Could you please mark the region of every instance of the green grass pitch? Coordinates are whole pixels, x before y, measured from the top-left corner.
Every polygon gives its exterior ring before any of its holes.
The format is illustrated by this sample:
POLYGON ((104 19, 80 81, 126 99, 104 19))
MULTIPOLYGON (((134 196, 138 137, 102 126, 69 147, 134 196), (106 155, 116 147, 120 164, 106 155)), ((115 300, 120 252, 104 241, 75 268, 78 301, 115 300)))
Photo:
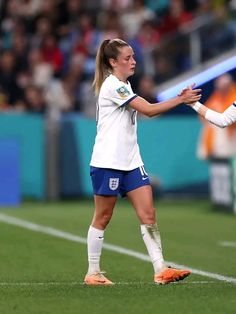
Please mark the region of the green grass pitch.
MULTIPOLYGON (((153 282, 153 271, 151 263, 128 255, 104 249, 101 262, 102 269, 106 270, 108 278, 117 283, 113 287, 89 287, 83 285, 83 279, 87 269, 87 254, 85 244, 51 235, 46 232, 34 231, 2 221, 1 215, 12 216, 41 226, 53 228, 85 239, 93 211, 93 202, 89 200, 79 200, 54 203, 46 203, 24 202, 20 208, 13 209, 1 208, 0 213, 0 237, 1 241, 0 256, 0 314, 32 314, 37 313, 64 314, 116 313, 121 314, 128 313, 178 313, 236 313, 236 247, 221 246, 219 242, 226 241, 236 244, 236 215, 213 211, 209 202, 205 200, 187 201, 167 201, 161 200, 156 202, 159 228, 161 232, 164 255, 167 261, 186 266, 209 273, 222 275, 221 280, 214 277, 204 276, 194 273, 184 281, 163 286, 156 286, 153 282), (232 278, 233 282, 228 282, 226 278, 232 278)), ((119 200, 116 206, 113 218, 105 234, 105 242, 143 254, 147 254, 141 237, 139 223, 134 211, 128 201, 119 200)))

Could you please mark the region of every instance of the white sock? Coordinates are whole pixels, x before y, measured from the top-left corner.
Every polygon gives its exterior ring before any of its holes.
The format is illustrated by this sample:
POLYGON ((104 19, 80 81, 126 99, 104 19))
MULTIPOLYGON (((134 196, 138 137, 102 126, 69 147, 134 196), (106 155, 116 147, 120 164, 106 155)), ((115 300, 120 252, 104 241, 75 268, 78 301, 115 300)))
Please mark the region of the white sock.
POLYGON ((141 232, 145 244, 153 265, 155 274, 157 274, 161 271, 166 267, 163 256, 162 251, 161 239, 160 234, 157 227, 157 224, 144 224, 142 225, 141 226, 141 232))
POLYGON ((89 262, 88 269, 88 273, 86 274, 91 274, 95 272, 99 272, 100 270, 100 258, 103 244, 104 236, 104 230, 100 230, 90 226, 88 232, 87 239, 88 259, 88 264, 89 262))

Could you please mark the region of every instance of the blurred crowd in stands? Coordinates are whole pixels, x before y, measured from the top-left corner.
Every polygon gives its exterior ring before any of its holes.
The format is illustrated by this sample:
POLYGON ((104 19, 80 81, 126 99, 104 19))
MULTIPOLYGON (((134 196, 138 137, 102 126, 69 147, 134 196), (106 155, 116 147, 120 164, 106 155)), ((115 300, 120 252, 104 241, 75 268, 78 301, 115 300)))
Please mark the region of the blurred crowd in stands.
POLYGON ((99 45, 104 39, 121 38, 130 43, 134 50, 137 63, 136 75, 131 80, 136 92, 151 102, 155 101, 155 86, 187 70, 191 69, 192 65, 189 55, 189 45, 186 34, 197 25, 206 21, 207 26, 201 33, 203 61, 212 57, 223 49, 231 48, 236 45, 236 28, 234 20, 236 9, 236 1, 212 0, 198 0, 192 1, 174 0, 24 0, 0 0, 0 111, 12 110, 44 113, 50 106, 57 106, 62 112, 75 111, 82 113, 88 116, 93 116, 95 111, 95 100, 91 87, 94 72, 96 51, 99 45), (215 20, 213 24, 208 23, 215 20))

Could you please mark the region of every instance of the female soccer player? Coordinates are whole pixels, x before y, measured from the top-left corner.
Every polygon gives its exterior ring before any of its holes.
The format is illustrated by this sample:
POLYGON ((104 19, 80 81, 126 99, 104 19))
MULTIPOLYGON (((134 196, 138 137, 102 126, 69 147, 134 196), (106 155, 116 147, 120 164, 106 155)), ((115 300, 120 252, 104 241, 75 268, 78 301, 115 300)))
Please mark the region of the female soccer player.
POLYGON ((163 259, 160 235, 157 227, 155 210, 153 204, 152 192, 148 175, 145 170, 140 154, 137 142, 136 127, 136 117, 137 111, 149 117, 157 115, 173 108, 182 103, 189 103, 198 101, 201 96, 199 95, 200 89, 193 90, 189 89, 182 91, 181 95, 168 101, 151 104, 144 99, 134 94, 127 78, 134 74, 136 63, 133 50, 127 43, 120 39, 103 40, 96 57, 96 67, 94 81, 95 92, 98 96, 97 111, 97 132, 90 165, 90 172, 94 193, 95 210, 92 222, 88 232, 87 242, 88 248, 88 271, 83 282, 88 285, 110 285, 114 283, 106 278, 100 269, 100 261, 105 229, 111 219, 118 194, 128 197, 132 204, 141 223, 141 233, 154 267, 154 283, 163 284, 183 279, 191 273, 187 270, 178 270, 167 267, 163 259))
POLYGON ((208 108, 201 103, 197 102, 193 104, 189 104, 190 106, 204 118, 217 126, 223 128, 228 126, 236 122, 236 100, 232 105, 227 108, 222 114, 218 112, 208 108))

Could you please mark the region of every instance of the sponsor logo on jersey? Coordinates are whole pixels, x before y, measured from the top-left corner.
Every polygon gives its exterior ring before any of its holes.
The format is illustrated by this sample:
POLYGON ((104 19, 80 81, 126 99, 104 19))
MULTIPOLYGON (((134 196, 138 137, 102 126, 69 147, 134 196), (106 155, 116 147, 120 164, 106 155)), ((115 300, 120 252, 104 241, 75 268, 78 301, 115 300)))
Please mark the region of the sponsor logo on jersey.
POLYGON ((123 98, 127 98, 130 94, 130 93, 126 86, 123 86, 117 89, 116 90, 120 97, 123 98))
POLYGON ((109 188, 114 191, 115 190, 118 188, 119 184, 119 178, 110 178, 109 181, 109 188))

